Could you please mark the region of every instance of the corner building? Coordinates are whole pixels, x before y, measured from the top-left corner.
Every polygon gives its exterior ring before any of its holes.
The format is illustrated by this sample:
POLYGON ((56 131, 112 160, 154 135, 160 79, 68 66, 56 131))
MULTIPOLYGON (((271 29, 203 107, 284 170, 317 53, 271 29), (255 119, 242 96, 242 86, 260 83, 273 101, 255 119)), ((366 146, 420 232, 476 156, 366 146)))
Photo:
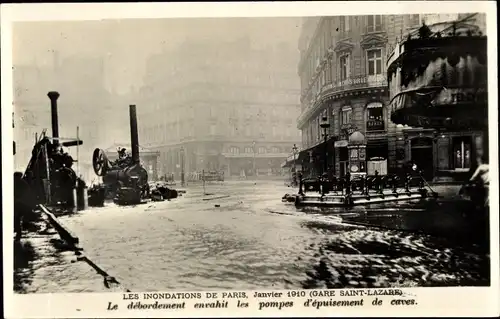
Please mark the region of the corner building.
MULTIPOLYGON (((385 15, 318 17, 304 18, 299 43, 300 58, 298 72, 301 82, 301 113, 297 121, 297 128, 302 131, 302 151, 299 155, 299 161, 302 165, 306 176, 316 176, 324 171, 325 165, 337 176, 342 176, 347 172, 373 174, 376 169, 382 174, 391 173, 399 173, 406 161, 413 160, 423 169, 427 179, 431 180, 440 174, 439 170, 438 145, 437 141, 448 134, 429 129, 417 128, 394 124, 390 119, 389 97, 386 67, 388 58, 397 42, 412 32, 416 32, 423 22, 432 24, 437 21, 458 19, 458 15, 385 15), (320 125, 325 116, 329 124, 326 144, 320 125)), ((467 161, 454 161, 452 154, 446 153, 446 161, 467 165, 467 161)))

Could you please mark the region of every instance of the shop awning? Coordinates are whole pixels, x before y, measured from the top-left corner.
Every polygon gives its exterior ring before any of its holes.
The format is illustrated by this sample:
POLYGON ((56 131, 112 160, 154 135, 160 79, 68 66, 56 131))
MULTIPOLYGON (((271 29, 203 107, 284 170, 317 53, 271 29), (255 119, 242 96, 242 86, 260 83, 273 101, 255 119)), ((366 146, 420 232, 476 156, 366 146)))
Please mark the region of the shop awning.
POLYGON ((400 93, 394 97, 390 104, 391 114, 391 119, 394 123, 426 128, 459 129, 480 128, 484 127, 487 122, 487 108, 484 102, 484 90, 483 92, 482 103, 475 104, 473 108, 470 103, 453 103, 451 102, 455 96, 467 94, 467 89, 462 88, 448 89, 441 87, 430 88, 428 87, 405 91, 400 93), (472 113, 470 109, 475 109, 472 113))
MULTIPOLYGON (((315 154, 320 152, 324 152, 325 144, 324 140, 323 142, 309 148, 302 150, 299 154, 297 159, 297 163, 302 163, 306 161, 309 161, 311 152, 313 154, 315 154)), ((333 136, 326 141, 329 150, 333 150, 335 142, 338 141, 338 136, 333 136)))

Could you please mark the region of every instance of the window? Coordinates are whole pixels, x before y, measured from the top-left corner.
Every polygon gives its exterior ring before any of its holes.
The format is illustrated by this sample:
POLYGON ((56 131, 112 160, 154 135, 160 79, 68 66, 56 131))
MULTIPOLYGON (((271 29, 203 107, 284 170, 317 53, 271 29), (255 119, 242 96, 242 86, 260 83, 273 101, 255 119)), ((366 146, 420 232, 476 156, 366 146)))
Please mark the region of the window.
POLYGON ((350 30, 349 21, 349 16, 341 16, 339 19, 339 30, 343 32, 348 32, 350 30))
POLYGON ((259 147, 258 149, 258 153, 261 154, 267 153, 266 152, 266 148, 264 147, 259 147))
POLYGON ((317 121, 317 139, 318 141, 321 140, 321 129, 320 125, 321 123, 321 116, 318 116, 317 121))
POLYGON ((341 113, 341 123, 342 125, 346 125, 351 123, 351 120, 352 108, 349 106, 345 107, 343 107, 341 113))
POLYGON ((330 130, 329 128, 330 134, 331 136, 335 135, 335 126, 334 128, 335 122, 335 111, 332 107, 330 111, 330 118, 329 123, 330 121, 330 130))
POLYGON ((229 152, 232 154, 239 154, 239 148, 235 146, 233 146, 229 148, 229 152))
POLYGON ((375 102, 367 105, 367 128, 366 126, 367 131, 385 130, 383 129, 385 129, 383 113, 383 104, 379 102, 375 102))
POLYGON ((413 14, 409 16, 409 26, 412 27, 419 26, 420 24, 420 15, 418 14, 413 14))
POLYGON ((272 128, 272 136, 275 137, 277 132, 276 133, 276 128, 274 125, 272 128))
POLYGON ((377 75, 382 74, 382 54, 381 49, 374 49, 372 50, 368 50, 367 53, 367 63, 368 75, 377 75))
POLYGON ((342 81, 346 80, 349 76, 349 55, 347 54, 340 56, 339 60, 340 68, 340 80, 342 81))
POLYGON ((471 143, 470 138, 455 138, 453 144, 453 153, 454 169, 466 169, 470 168, 471 164, 471 143))
POLYGON ((332 69, 331 62, 329 59, 327 63, 326 74, 326 83, 331 83, 332 81, 331 71, 332 69))
POLYGON ((278 154, 279 152, 280 154, 280 149, 277 147, 272 147, 272 153, 278 154))
POLYGON ((382 16, 380 15, 370 15, 372 16, 368 16, 367 23, 367 32, 372 32, 381 31, 382 29, 382 16))
POLYGON ((216 126, 215 124, 211 124, 210 127, 210 135, 216 135, 216 126))
POLYGON ((245 153, 253 153, 253 148, 251 147, 245 147, 245 153))

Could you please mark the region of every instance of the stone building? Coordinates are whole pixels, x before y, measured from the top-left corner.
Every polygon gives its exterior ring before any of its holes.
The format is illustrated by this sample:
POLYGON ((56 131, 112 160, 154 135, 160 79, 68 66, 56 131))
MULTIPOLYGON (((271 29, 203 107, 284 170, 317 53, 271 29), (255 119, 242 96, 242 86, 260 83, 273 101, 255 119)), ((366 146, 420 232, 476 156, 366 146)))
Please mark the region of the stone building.
POLYGON ((280 165, 289 155, 293 146, 301 139, 294 123, 299 113, 299 99, 298 80, 293 68, 297 60, 294 47, 281 43, 262 48, 254 48, 247 37, 235 41, 211 40, 188 41, 174 51, 157 54, 149 59, 144 86, 139 90, 138 105, 139 132, 141 144, 160 152, 160 175, 173 173, 179 178, 182 168, 186 173, 207 170, 222 170, 226 176, 278 176, 281 171, 280 165))
POLYGON ((447 175, 446 168, 456 171, 464 170, 472 164, 467 160, 468 140, 463 139, 455 145, 451 142, 449 149, 444 151, 442 140, 449 140, 452 133, 394 124, 390 119, 390 102, 386 74, 388 57, 392 52, 398 40, 412 33, 417 32, 422 23, 433 23, 464 18, 455 13, 454 15, 385 15, 318 17, 304 19, 302 31, 299 41, 300 59, 297 70, 301 80, 301 113, 297 121, 297 126, 302 132, 302 150, 298 157, 306 171, 312 175, 317 175, 327 167, 342 177, 346 172, 373 174, 376 169, 380 172, 395 173, 401 170, 405 162, 411 160, 418 163, 429 180, 441 175, 447 175), (349 135, 357 131, 355 144, 365 145, 361 148, 350 147, 349 135), (324 130, 320 125, 325 118, 329 125, 326 145, 325 146, 324 130), (451 153, 455 154, 459 147, 463 157, 455 160, 451 153), (451 165, 443 165, 444 160, 451 165))

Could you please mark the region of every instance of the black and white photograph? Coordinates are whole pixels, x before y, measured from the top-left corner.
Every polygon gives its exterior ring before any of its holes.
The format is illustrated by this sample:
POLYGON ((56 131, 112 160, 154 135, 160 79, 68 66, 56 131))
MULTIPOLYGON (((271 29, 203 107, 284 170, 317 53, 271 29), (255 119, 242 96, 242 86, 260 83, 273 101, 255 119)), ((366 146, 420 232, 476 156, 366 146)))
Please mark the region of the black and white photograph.
POLYGON ((489 129, 488 86, 493 66, 488 66, 486 12, 449 13, 333 15, 274 17, 199 17, 32 21, 12 22, 12 141, 13 154, 2 155, 13 157, 13 183, 13 273, 13 294, 133 292, 164 292, 341 289, 440 287, 487 287, 491 286, 490 232, 490 158, 489 129))

